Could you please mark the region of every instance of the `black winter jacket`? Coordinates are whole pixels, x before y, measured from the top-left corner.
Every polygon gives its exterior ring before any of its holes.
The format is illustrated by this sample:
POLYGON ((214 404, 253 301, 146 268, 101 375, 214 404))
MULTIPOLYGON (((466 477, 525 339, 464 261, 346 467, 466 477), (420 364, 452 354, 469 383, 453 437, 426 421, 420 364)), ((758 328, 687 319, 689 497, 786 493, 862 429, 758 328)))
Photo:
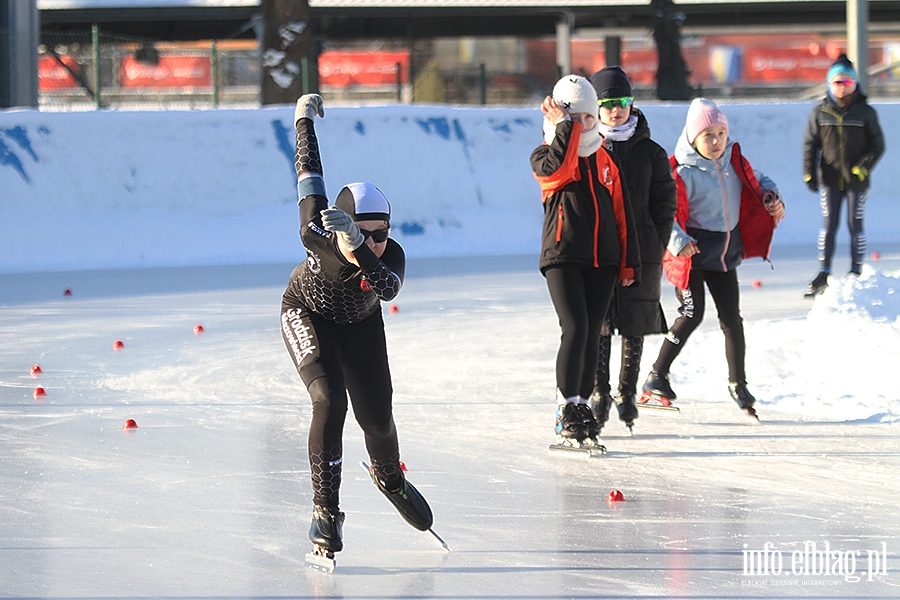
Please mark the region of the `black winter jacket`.
POLYGON ((885 150, 884 137, 878 121, 877 113, 868 103, 865 95, 857 90, 853 101, 845 108, 841 108, 831 96, 827 95, 811 112, 804 135, 803 152, 804 180, 813 179, 825 186, 841 190, 866 190, 869 186, 869 176, 861 180, 850 171, 854 167, 863 167, 869 174, 885 150))
POLYGON ((618 280, 635 279, 635 286, 641 281, 640 256, 636 229, 619 167, 609 153, 602 147, 589 157, 579 157, 577 153, 582 129, 580 124, 572 121, 563 121, 558 124, 552 144, 544 144, 535 149, 531 156, 532 170, 541 187, 545 214, 540 262, 542 272, 548 267, 559 264, 573 263, 596 267, 605 266, 616 266, 619 272, 618 280))
POLYGON ((617 160, 621 167, 638 236, 641 260, 642 282, 640 286, 617 287, 610 309, 609 318, 604 327, 604 335, 608 335, 617 329, 621 335, 638 336, 666 332, 668 328, 660 302, 662 271, 662 257, 669 240, 677 204, 675 183, 666 151, 650 138, 650 128, 642 112, 633 108, 632 113, 638 120, 635 132, 627 141, 606 141, 606 147, 617 160))

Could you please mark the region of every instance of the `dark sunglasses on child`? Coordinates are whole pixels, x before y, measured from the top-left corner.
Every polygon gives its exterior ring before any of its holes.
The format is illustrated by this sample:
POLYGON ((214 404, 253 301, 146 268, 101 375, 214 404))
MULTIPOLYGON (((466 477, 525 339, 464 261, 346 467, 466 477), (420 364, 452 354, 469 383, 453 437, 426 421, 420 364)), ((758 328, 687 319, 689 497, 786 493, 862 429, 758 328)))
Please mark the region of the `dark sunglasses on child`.
POLYGON ((383 228, 385 229, 371 230, 359 229, 365 238, 363 239, 371 237, 376 243, 381 243, 386 242, 389 236, 390 232, 390 228, 383 228))
POLYGON ((603 99, 598 101, 599 106, 605 109, 610 110, 617 107, 625 108, 633 104, 634 97, 621 97, 619 98, 615 98, 603 99))

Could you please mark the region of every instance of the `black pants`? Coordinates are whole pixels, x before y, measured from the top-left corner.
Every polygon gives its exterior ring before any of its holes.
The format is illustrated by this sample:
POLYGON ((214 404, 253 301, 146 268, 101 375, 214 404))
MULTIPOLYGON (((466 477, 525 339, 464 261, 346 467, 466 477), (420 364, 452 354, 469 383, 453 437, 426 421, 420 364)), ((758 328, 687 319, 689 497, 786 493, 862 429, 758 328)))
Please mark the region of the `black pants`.
POLYGON ((863 227, 863 220, 867 194, 865 190, 841 190, 831 187, 823 186, 820 191, 820 200, 823 217, 823 226, 819 233, 818 244, 820 266, 821 270, 830 272, 835 248, 835 244, 840 218, 841 206, 845 195, 848 201, 847 222, 850 234, 851 269, 857 271, 861 268, 866 250, 867 242, 863 227))
POLYGON ((390 487, 400 482, 398 438, 392 414, 392 388, 382 316, 380 312, 362 322, 354 324, 340 324, 328 321, 317 314, 302 308, 283 306, 281 316, 283 340, 294 363, 309 392, 312 403, 312 416, 308 440, 308 450, 315 504, 332 507, 338 507, 342 465, 342 433, 348 406, 347 396, 348 392, 356 419, 364 433, 366 446, 372 463, 390 487))
POLYGON ((705 309, 705 298, 704 283, 708 288, 716 306, 720 325, 725 337, 725 354, 728 365, 729 381, 746 383, 745 362, 746 347, 742 319, 740 312, 740 299, 737 272, 734 268, 726 273, 693 269, 691 273, 687 291, 676 289, 676 295, 680 303, 679 316, 669 330, 662 345, 653 370, 662 373, 667 373, 689 337, 702 322, 705 309))
POLYGON ((596 268, 575 264, 563 264, 547 268, 544 272, 552 301, 557 314, 562 332, 556 363, 557 388, 564 397, 580 396, 586 399, 590 397, 593 390, 598 357, 598 346, 602 327, 618 277, 618 269, 613 266, 596 268))

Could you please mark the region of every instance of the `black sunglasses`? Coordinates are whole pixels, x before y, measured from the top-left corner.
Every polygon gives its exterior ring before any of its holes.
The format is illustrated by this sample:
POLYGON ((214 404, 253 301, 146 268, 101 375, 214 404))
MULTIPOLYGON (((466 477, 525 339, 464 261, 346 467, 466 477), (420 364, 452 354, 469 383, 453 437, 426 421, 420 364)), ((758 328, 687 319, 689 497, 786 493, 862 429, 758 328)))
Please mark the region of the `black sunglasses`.
POLYGON ((390 229, 386 228, 375 230, 367 230, 360 228, 361 233, 363 234, 364 238, 372 238, 374 242, 379 243, 386 242, 390 234, 390 229))
POLYGON ((611 110, 616 107, 625 108, 631 105, 634 99, 633 97, 621 97, 617 98, 603 99, 598 101, 599 106, 608 110, 611 110))

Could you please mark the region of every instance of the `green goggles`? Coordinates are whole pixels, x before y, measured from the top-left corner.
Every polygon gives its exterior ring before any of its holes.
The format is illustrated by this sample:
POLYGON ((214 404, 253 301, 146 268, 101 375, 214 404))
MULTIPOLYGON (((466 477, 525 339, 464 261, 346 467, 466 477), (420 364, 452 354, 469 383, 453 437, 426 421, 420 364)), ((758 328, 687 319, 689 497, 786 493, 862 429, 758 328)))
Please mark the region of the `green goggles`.
POLYGON ((634 97, 621 97, 619 98, 611 98, 599 100, 598 103, 600 107, 609 110, 618 107, 623 109, 633 105, 634 97))

